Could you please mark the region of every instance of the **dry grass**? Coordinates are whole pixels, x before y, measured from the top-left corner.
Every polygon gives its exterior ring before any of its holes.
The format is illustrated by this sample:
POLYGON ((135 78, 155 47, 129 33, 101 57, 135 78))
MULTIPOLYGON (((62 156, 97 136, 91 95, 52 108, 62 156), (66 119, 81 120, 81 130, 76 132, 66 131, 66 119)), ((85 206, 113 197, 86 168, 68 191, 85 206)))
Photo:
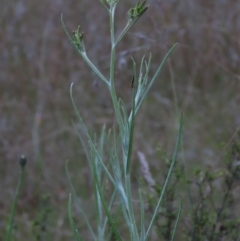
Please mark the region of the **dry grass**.
MULTIPOLYGON (((25 154, 29 160, 24 188, 19 201, 16 220, 18 224, 16 232, 17 240, 33 240, 32 222, 39 213, 41 197, 50 193, 50 205, 52 209, 48 231, 51 240, 65 240, 70 238, 71 234, 66 215, 66 205, 69 189, 64 170, 64 162, 70 159, 70 170, 79 193, 83 195, 87 205, 90 194, 87 190, 91 190, 91 181, 80 144, 71 123, 71 119, 75 119, 69 96, 69 87, 71 82, 75 82, 74 89, 76 101, 89 127, 97 130, 105 123, 110 126, 114 120, 111 103, 103 86, 88 69, 71 46, 63 32, 60 21, 60 14, 64 13, 64 18, 69 29, 75 29, 80 23, 84 31, 89 55, 97 66, 107 71, 109 62, 108 17, 97 0, 81 1, 44 0, 40 1, 19 0, 17 2, 7 1, 0 9, 1 20, 0 43, 1 52, 0 59, 0 153, 1 157, 0 172, 0 187, 1 191, 0 206, 0 233, 4 232, 4 221, 7 217, 19 173, 17 161, 21 154, 25 154)), ((138 116, 136 143, 134 147, 135 153, 140 150, 144 153, 152 166, 159 166, 162 162, 156 159, 155 151, 158 143, 168 152, 172 151, 175 139, 177 123, 176 106, 184 111, 184 134, 183 139, 187 165, 190 169, 197 163, 214 166, 221 164, 221 143, 229 140, 240 124, 239 104, 240 78, 239 68, 240 56, 240 3, 234 0, 208 1, 162 1, 152 0, 148 11, 119 47, 117 69, 117 85, 121 96, 130 103, 132 70, 130 56, 137 58, 152 51, 154 62, 159 63, 169 47, 179 41, 179 46, 172 56, 138 116), (177 92, 177 101, 173 94, 173 81, 177 92)), ((127 10, 134 1, 121 1, 117 14, 119 18, 118 27, 123 26, 127 10)), ((152 68, 157 68, 153 63, 152 68)), ((139 169, 136 159, 135 164, 139 169)))

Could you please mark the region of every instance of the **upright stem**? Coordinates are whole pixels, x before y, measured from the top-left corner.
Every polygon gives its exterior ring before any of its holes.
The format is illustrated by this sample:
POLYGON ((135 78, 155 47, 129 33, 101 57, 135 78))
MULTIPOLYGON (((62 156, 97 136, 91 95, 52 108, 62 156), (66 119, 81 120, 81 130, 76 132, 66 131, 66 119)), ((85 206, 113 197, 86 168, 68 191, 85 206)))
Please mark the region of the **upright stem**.
POLYGON ((111 44, 111 52, 110 69, 110 85, 114 90, 114 79, 115 63, 115 38, 114 21, 114 17, 115 13, 116 5, 115 3, 112 3, 110 7, 110 26, 111 44))
POLYGON ((109 88, 116 116, 121 135, 122 141, 123 139, 124 131, 123 124, 124 126, 121 116, 120 109, 116 93, 115 88, 114 78, 115 66, 115 40, 114 21, 114 16, 117 3, 111 3, 110 8, 109 15, 110 13, 110 26, 111 44, 111 50, 110 69, 110 84, 109 88))
POLYGON ((24 172, 24 167, 21 167, 21 171, 19 180, 18 181, 17 187, 13 202, 10 213, 9 221, 8 222, 6 236, 5 241, 10 241, 12 240, 11 235, 12 237, 13 221, 14 217, 16 208, 17 202, 19 195, 23 180, 24 172))
MULTIPOLYGON (((114 20, 114 16, 116 5, 116 3, 112 3, 110 6, 110 23, 111 45, 111 50, 110 71, 110 91, 115 111, 118 124, 120 131, 122 142, 124 142, 126 135, 124 131, 124 125, 128 125, 128 123, 123 123, 123 121, 121 115, 120 106, 117 97, 115 89, 114 77, 115 67, 115 53, 116 45, 115 41, 114 20)), ((131 182, 129 172, 127 176, 125 170, 124 172, 124 176, 126 187, 126 194, 128 202, 127 205, 128 214, 132 224, 131 231, 131 235, 133 236, 134 240, 138 240, 138 237, 134 215, 132 203, 131 186, 131 182)), ((122 153, 124 154, 123 159, 126 160, 127 156, 125 152, 122 153)))

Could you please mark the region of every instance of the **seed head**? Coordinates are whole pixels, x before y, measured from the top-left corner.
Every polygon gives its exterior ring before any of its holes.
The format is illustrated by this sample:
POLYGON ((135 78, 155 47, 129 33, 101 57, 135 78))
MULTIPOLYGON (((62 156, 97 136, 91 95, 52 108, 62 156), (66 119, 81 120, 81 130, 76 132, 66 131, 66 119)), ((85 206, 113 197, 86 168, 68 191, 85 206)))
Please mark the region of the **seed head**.
POLYGON ((27 158, 23 155, 22 154, 19 160, 19 163, 22 168, 24 168, 27 162, 27 158))

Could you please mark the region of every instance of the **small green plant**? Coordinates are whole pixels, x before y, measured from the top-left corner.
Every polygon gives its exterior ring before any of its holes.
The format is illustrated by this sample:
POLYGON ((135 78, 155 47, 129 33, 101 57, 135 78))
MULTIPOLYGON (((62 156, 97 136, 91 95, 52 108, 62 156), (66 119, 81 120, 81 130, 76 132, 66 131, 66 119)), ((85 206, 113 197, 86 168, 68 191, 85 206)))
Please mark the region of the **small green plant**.
MULTIPOLYGON (((84 34, 81 30, 80 26, 73 32, 72 37, 67 30, 62 17, 62 24, 65 32, 71 42, 90 68, 108 88, 112 101, 117 124, 114 128, 107 130, 104 126, 99 137, 95 135, 92 138, 78 110, 73 97, 73 84, 71 85, 70 92, 71 99, 77 116, 83 130, 83 135, 79 134, 80 139, 84 148, 88 162, 90 166, 94 181, 96 210, 97 216, 97 225, 96 229, 91 226, 84 211, 79 207, 87 224, 91 236, 91 240, 99 241, 116 240, 120 241, 126 238, 133 241, 144 241, 149 239, 150 233, 162 202, 172 172, 177 159, 177 155, 180 143, 182 127, 182 117, 180 117, 180 124, 175 151, 172 158, 163 188, 159 195, 155 208, 149 223, 146 223, 144 208, 144 203, 141 190, 139 190, 139 214, 134 213, 133 196, 131 189, 131 169, 133 138, 135 118, 145 98, 158 76, 166 61, 176 46, 176 44, 169 50, 153 77, 150 80, 149 75, 151 60, 151 54, 147 60, 143 56, 138 73, 135 61, 132 59, 133 66, 132 93, 132 109, 128 114, 123 100, 117 96, 115 86, 115 55, 116 47, 131 28, 148 8, 145 1, 141 3, 139 2, 127 12, 128 17, 127 24, 118 37, 115 36, 115 11, 119 1, 115 0, 109 0, 105 1, 101 0, 101 4, 106 8, 110 18, 110 25, 111 45, 109 71, 109 77, 105 77, 97 67, 92 62, 88 57, 84 42, 84 34), (128 233, 124 232, 124 236, 120 231, 120 227, 116 224, 119 217, 124 220, 128 233), (107 182, 111 183, 112 192, 110 196, 105 187, 107 182), (119 208, 115 208, 115 202, 119 202, 119 208)), ((77 229, 73 219, 72 208, 72 199, 70 194, 69 200, 68 211, 71 226, 76 240, 85 240, 77 229)), ((171 239, 173 241, 177 225, 177 220, 171 239)), ((67 174, 70 180, 67 164, 66 166, 67 174)), ((73 193, 75 197, 75 191, 71 183, 73 193)))
MULTIPOLYGON (((189 197, 189 202, 185 206, 183 210, 185 215, 181 218, 181 223, 183 227, 179 230, 179 240, 199 241, 206 240, 212 241, 225 240, 234 241, 240 238, 239 232, 240 222, 237 212, 238 201, 236 197, 237 192, 236 188, 239 184, 240 178, 240 167, 239 163, 240 157, 240 131, 235 136, 224 148, 224 159, 222 168, 200 167, 195 166, 193 172, 186 178, 183 174, 183 168, 177 164, 172 174, 171 180, 166 191, 162 205, 156 219, 157 233, 159 240, 170 240, 175 220, 178 214, 176 201, 179 190, 190 190, 189 197)), ((146 184, 142 183, 142 188, 146 187, 144 193, 147 199, 147 207, 146 211, 149 213, 154 213, 154 205, 161 191, 162 180, 155 181, 149 167, 142 168, 149 171, 142 172, 146 184), (156 185, 157 181, 160 185, 156 185)), ((167 154, 163 152, 158 148, 159 157, 162 161, 163 165, 158 171, 163 177, 167 175, 167 171, 170 164, 170 160, 167 154)), ((142 153, 139 157, 141 166, 149 166, 142 153)))
POLYGON ((192 225, 186 230, 188 230, 187 234, 190 240, 194 241, 207 240, 211 241, 220 240, 239 240, 240 236, 239 234, 240 220, 237 216, 236 211, 236 198, 234 197, 235 189, 240 180, 240 167, 239 163, 240 157, 240 135, 237 131, 238 135, 229 143, 229 147, 224 152, 224 164, 223 168, 214 169, 209 167, 205 170, 201 170, 200 168, 195 168, 194 177, 189 181, 189 185, 191 185, 191 190, 194 190, 191 200, 192 206, 189 216, 192 221, 192 225))

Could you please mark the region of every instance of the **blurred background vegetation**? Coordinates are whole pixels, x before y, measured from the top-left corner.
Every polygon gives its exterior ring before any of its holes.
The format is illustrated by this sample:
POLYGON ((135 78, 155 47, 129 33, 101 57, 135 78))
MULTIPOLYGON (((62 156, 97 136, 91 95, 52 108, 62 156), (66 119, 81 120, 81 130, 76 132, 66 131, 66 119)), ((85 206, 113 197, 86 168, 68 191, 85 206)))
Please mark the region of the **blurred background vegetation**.
MULTIPOLYGON (((69 240, 72 236, 67 219, 66 208, 69 191, 69 186, 64 169, 65 160, 69 160, 70 173, 77 192, 83 199, 83 203, 91 218, 93 208, 88 204, 92 197, 91 192, 92 182, 82 148, 71 121, 76 119, 69 95, 70 83, 74 82, 74 93, 77 104, 89 128, 97 133, 104 123, 110 127, 114 122, 112 104, 106 88, 89 69, 78 55, 63 32, 60 20, 62 12, 67 28, 71 31, 81 24, 89 57, 104 73, 108 74, 110 46, 108 16, 98 0, 41 0, 10 0, 1 5, 0 12, 0 50, 0 154, 1 158, 0 171, 0 234, 4 233, 6 221, 14 194, 19 172, 17 161, 22 153, 28 157, 27 171, 22 192, 17 207, 15 234, 17 240, 33 240, 33 235, 46 232, 50 240, 69 240)), ((119 46, 117 53, 116 84, 120 96, 131 106, 131 81, 133 73, 131 62, 131 56, 139 63, 143 54, 148 57, 150 52, 153 56, 152 73, 154 72, 169 48, 178 41, 178 46, 167 63, 150 93, 137 118, 134 151, 134 178, 133 183, 137 184, 140 168, 136 153, 139 150, 145 154, 151 169, 160 168, 162 163, 161 157, 155 153, 159 147, 169 154, 173 151, 178 125, 178 111, 183 109, 184 117, 183 144, 184 150, 179 155, 179 164, 186 162, 186 171, 190 173, 195 166, 214 168, 221 167, 221 162, 224 155, 223 144, 232 139, 240 125, 240 75, 239 71, 240 61, 240 2, 232 0, 202 1, 150 0, 148 10, 119 46)), ((117 35, 127 22, 127 10, 135 4, 134 0, 121 0, 116 13, 117 35)), ((157 181, 159 174, 153 172, 157 181)))

